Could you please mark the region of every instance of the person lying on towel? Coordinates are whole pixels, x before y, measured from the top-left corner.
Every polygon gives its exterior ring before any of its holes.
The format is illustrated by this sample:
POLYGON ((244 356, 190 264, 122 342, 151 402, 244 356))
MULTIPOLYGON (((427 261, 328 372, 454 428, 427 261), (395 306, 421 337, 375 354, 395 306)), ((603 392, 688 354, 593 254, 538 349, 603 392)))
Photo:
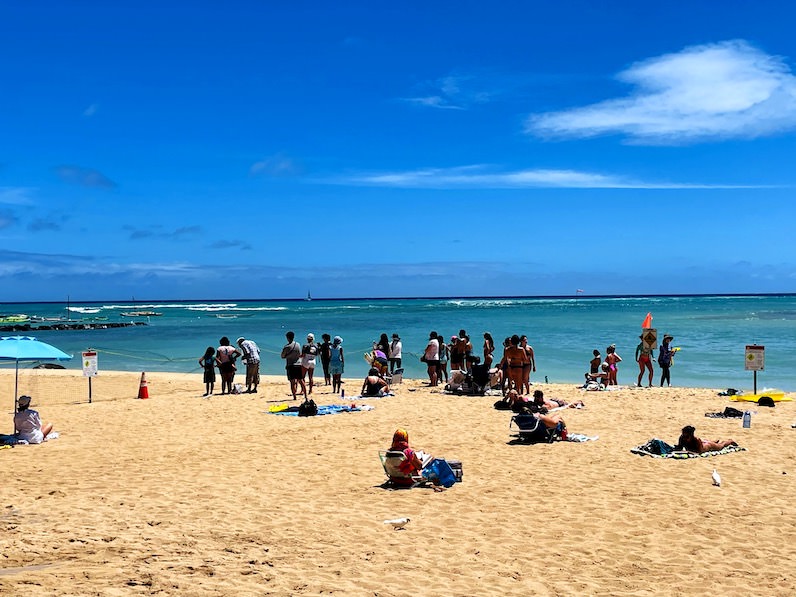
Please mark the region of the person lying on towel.
POLYGON ((695 427, 689 425, 683 428, 680 436, 673 450, 685 450, 696 454, 712 451, 717 451, 729 446, 738 446, 737 442, 731 439, 710 441, 699 438, 694 435, 695 431, 695 427))
POLYGON ((567 403, 566 401, 558 399, 546 399, 542 390, 535 390, 533 393, 533 403, 538 407, 543 407, 549 410, 565 407, 573 408, 584 407, 584 403, 580 400, 572 403, 567 403))

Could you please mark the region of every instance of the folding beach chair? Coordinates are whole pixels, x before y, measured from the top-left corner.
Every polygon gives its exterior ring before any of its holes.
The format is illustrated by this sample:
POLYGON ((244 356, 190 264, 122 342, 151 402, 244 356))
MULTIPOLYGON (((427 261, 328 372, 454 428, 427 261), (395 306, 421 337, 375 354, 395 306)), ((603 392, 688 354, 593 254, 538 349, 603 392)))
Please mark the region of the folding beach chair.
POLYGON ((551 443, 559 437, 559 428, 548 429, 541 420, 537 419, 533 414, 519 414, 511 417, 509 426, 511 430, 512 424, 516 424, 518 431, 518 436, 521 441, 527 443, 551 443))
POLYGON ((388 483, 394 487, 409 488, 425 484, 428 481, 419 474, 414 475, 403 472, 400 467, 407 459, 405 454, 401 451, 379 451, 379 457, 385 472, 388 478, 388 483))

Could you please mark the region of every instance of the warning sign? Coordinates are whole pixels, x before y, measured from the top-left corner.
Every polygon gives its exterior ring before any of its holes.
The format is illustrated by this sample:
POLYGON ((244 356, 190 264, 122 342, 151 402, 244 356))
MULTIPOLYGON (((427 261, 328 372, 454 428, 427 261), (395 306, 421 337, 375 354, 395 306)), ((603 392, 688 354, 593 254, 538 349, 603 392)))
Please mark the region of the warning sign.
POLYGON ((84 351, 82 354, 83 376, 90 377, 97 376, 98 372, 98 357, 96 351, 84 351))
POLYGON ((641 337, 644 348, 654 350, 657 348, 657 331, 655 328, 643 329, 642 332, 641 337))
POLYGON ((745 370, 758 371, 764 370, 765 352, 764 346, 758 345, 746 345, 745 350, 745 370))

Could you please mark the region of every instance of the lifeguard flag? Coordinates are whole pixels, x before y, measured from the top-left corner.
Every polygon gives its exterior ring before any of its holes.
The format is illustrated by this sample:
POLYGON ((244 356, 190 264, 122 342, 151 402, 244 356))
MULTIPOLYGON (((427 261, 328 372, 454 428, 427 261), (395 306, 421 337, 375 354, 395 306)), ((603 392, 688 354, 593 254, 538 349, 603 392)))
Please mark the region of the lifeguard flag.
POLYGON ((652 316, 650 312, 648 312, 642 324, 642 329, 648 329, 652 327, 652 316))

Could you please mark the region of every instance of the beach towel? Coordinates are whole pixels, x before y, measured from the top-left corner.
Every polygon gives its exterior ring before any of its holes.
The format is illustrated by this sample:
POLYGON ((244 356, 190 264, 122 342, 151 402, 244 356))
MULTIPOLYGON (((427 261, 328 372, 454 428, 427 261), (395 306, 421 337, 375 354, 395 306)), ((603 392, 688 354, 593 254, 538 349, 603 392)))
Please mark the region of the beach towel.
POLYGON ((589 441, 595 441, 599 439, 599 436, 589 436, 582 434, 572 433, 568 433, 566 440, 562 440, 564 441, 581 443, 589 441))
POLYGON ((723 412, 717 412, 705 413, 705 416, 711 418, 743 418, 743 412, 737 409, 730 407, 726 407, 723 412))
MULTIPOLYGON (((343 405, 332 405, 320 405, 317 407, 318 411, 316 416, 328 415, 332 415, 341 413, 366 411, 373 410, 374 407, 366 405, 359 406, 343 405)), ((289 416, 299 416, 298 409, 297 407, 292 407, 287 409, 276 411, 262 411, 267 414, 271 414, 289 416)))
POLYGON ((391 396, 395 396, 394 392, 389 392, 381 396, 367 396, 361 395, 347 396, 346 399, 357 400, 375 399, 379 399, 391 396))
POLYGON ((641 456, 650 456, 654 458, 686 459, 711 457, 726 454, 733 452, 746 451, 745 448, 738 446, 727 446, 721 450, 704 452, 699 454, 685 451, 674 451, 674 447, 661 440, 655 438, 644 444, 631 449, 631 453, 637 454, 641 456))

